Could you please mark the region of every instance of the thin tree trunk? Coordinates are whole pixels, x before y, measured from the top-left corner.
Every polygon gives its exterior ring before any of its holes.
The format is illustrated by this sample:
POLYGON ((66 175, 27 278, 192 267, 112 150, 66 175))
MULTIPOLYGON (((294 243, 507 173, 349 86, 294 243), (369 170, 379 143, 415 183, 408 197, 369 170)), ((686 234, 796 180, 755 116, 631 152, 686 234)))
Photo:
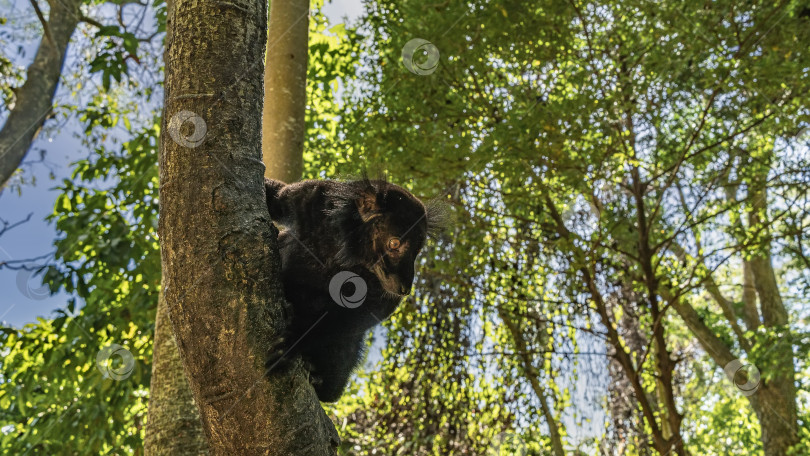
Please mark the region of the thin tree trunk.
MULTIPOLYGON (((663 320, 664 316, 659 303, 658 292, 658 278, 654 264, 654 252, 650 246, 649 231, 654 220, 648 220, 647 210, 644 198, 646 190, 642 181, 638 167, 632 167, 631 172, 632 191, 636 206, 636 217, 638 240, 639 265, 643 274, 647 295, 647 304, 653 324, 650 344, 650 348, 656 360, 655 366, 658 385, 656 392, 664 409, 658 411, 661 415, 661 430, 663 438, 674 446, 675 454, 685 456, 687 452, 684 446, 681 433, 681 425, 683 416, 678 410, 675 396, 674 377, 675 364, 667 347, 663 320)), ((673 450, 667 448, 667 453, 673 450)))
MULTIPOLYGON (((643 416, 647 424, 654 449, 662 455, 671 454, 674 449, 677 455, 685 452, 680 434, 665 437, 654 397, 648 395, 644 387, 641 372, 641 367, 636 368, 635 363, 611 317, 605 298, 600 290, 594 270, 583 261, 584 265, 579 268, 583 281, 592 299, 597 313, 606 331, 605 335, 608 343, 616 350, 613 356, 622 368, 623 372, 630 384, 638 402, 643 416)), ((546 195, 543 200, 550 216, 554 223, 554 227, 561 238, 570 239, 570 233, 553 201, 546 195)), ((581 261, 582 252, 575 252, 574 255, 581 261)))
POLYGON ((79 0, 50 1, 50 10, 47 24, 43 24, 44 32, 32 64, 28 67, 26 81, 16 92, 16 100, 0 133, 0 188, 2 188, 23 160, 37 134, 52 111, 53 100, 59 80, 66 52, 70 39, 80 20, 79 0))
MULTIPOLYGON (((498 306, 498 314, 511 334, 515 350, 519 355, 525 376, 528 380, 539 402, 542 414, 549 428, 549 435, 554 456, 566 456, 561 433, 561 426, 554 414, 550 402, 549 393, 540 382, 540 373, 534 364, 523 332, 520 327, 520 318, 510 309, 508 310, 498 306)), ((528 264, 522 265, 516 262, 515 273, 522 272, 521 267, 528 271, 533 271, 536 265, 534 261, 538 256, 539 247, 537 240, 531 240, 527 246, 528 256, 528 264)), ((525 225, 521 227, 521 231, 528 231, 529 227, 525 225)), ((524 301, 526 296, 520 295, 519 300, 524 301)), ((538 339, 542 346, 544 341, 538 339)), ((517 285, 522 287, 523 283, 517 285)))
POLYGON ((754 277, 750 261, 743 259, 743 288, 742 292, 743 308, 743 317, 749 330, 756 331, 760 325, 760 321, 759 312, 756 304, 757 298, 754 283, 754 277))
POLYGON ((210 450, 213 454, 264 455, 336 455, 337 433, 319 403, 300 362, 295 362, 291 369, 266 376, 263 363, 271 342, 283 329, 284 298, 278 275, 280 264, 275 234, 265 206, 260 155, 260 105, 262 98, 261 60, 266 34, 266 12, 263 0, 232 3, 181 0, 168 4, 164 128, 170 134, 161 136, 160 171, 161 207, 160 234, 165 297, 186 377, 200 414, 210 450))
POLYGON ((264 78, 265 90, 262 124, 262 146, 263 160, 266 166, 265 176, 289 183, 300 180, 303 169, 303 151, 305 127, 307 65, 308 51, 309 0, 292 0, 288 1, 271 2, 264 78))
MULTIPOLYGON (((766 456, 785 455, 790 447, 798 443, 798 416, 796 404, 795 370, 791 337, 773 341, 766 359, 760 360, 766 375, 759 390, 748 398, 761 424, 763 449, 766 456)), ((759 301, 764 326, 775 332, 780 331, 789 332, 788 313, 782 300, 772 262, 771 255, 769 222, 767 215, 767 180, 770 167, 762 167, 760 172, 754 176, 748 195, 751 208, 749 215, 749 230, 765 234, 765 248, 756 253, 749 263, 754 285, 759 301)))
POLYGON ((560 432, 560 427, 549 404, 549 400, 548 395, 545 389, 540 383, 540 377, 539 373, 533 364, 525 341, 519 327, 506 310, 499 308, 498 311, 499 315, 509 330, 515 345, 515 351, 520 354, 521 362, 525 374, 528 379, 533 390, 539 401, 542 414, 549 428, 549 437, 551 441, 554 456, 566 456, 560 432))

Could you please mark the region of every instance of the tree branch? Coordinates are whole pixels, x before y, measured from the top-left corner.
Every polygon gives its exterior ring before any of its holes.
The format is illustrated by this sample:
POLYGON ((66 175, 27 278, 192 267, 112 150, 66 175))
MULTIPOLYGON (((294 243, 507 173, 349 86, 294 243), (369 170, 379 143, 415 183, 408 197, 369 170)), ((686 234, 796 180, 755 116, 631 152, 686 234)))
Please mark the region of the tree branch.
POLYGON ((30 0, 30 4, 31 4, 40 22, 43 27, 43 31, 44 35, 48 40, 51 46, 55 47, 56 49, 57 45, 53 38, 51 34, 49 25, 42 12, 36 0, 30 0))
POLYGON ((549 400, 546 391, 540 383, 540 377, 539 373, 533 364, 526 343, 523 338, 523 335, 515 322, 505 311, 499 308, 498 312, 510 332, 514 344, 525 373, 533 390, 539 401, 542 414, 549 428, 550 438, 555 456, 565 456, 565 454, 559 429, 559 425, 548 403, 549 400))
POLYGON ((80 0, 65 0, 52 3, 47 24, 43 24, 44 32, 32 64, 28 68, 26 82, 16 91, 16 101, 0 131, 0 189, 5 184, 23 160, 37 134, 52 110, 53 99, 57 88, 67 48, 71 37, 79 21, 79 10, 80 0))
MULTIPOLYGON (((664 437, 656 416, 656 411, 651 403, 641 382, 641 378, 621 340, 619 333, 611 320, 603 297, 589 268, 582 265, 580 269, 583 279, 595 305, 603 326, 605 326, 607 338, 615 352, 613 356, 619 362, 625 375, 632 387, 645 419, 651 430, 654 447, 661 453, 667 452, 671 446, 670 440, 664 437)), ((549 214, 555 223, 555 228, 561 237, 568 238, 570 232, 565 226, 563 221, 548 193, 545 193, 544 201, 549 214)))
MULTIPOLYGON (((720 308, 725 318, 736 335, 741 346, 746 350, 750 349, 751 345, 747 338, 744 336, 744 332, 737 322, 737 318, 733 310, 733 305, 722 293, 713 278, 712 273, 705 264, 703 257, 699 257, 699 263, 708 271, 706 277, 703 282, 703 286, 720 308)), ((670 245, 670 250, 672 250, 676 257, 682 260, 686 259, 686 253, 683 247, 673 240, 670 245)))
POLYGON ((772 264, 770 243, 769 228, 766 224, 767 200, 767 175, 771 166, 766 166, 763 171, 755 174, 749 186, 749 193, 748 197, 751 207, 748 219, 748 229, 764 232, 765 239, 760 252, 755 253, 749 262, 755 288, 759 297, 760 306, 764 323, 768 326, 779 326, 788 324, 788 317, 787 312, 782 301, 772 264))
POLYGON ((720 339, 713 332, 704 322, 695 310, 691 305, 681 300, 681 296, 665 286, 659 285, 659 292, 666 301, 675 309, 687 326, 697 338, 702 347, 719 366, 724 366, 736 358, 729 347, 720 339))

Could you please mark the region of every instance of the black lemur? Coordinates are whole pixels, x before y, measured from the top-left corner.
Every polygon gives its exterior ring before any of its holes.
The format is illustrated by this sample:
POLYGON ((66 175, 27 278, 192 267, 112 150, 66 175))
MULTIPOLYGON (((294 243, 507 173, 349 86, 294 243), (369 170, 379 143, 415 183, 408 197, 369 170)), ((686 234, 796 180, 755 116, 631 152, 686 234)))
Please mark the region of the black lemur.
POLYGON ((356 181, 310 180, 287 185, 279 181, 265 179, 267 205, 271 219, 282 227, 278 240, 282 265, 282 279, 287 301, 291 304, 292 316, 286 335, 272 349, 266 362, 270 371, 280 362, 286 363, 299 353, 310 370, 312 383, 321 402, 334 402, 340 398, 352 372, 363 356, 367 331, 392 314, 405 295, 410 293, 414 277, 414 263, 438 217, 405 188, 380 180, 361 179, 356 181))

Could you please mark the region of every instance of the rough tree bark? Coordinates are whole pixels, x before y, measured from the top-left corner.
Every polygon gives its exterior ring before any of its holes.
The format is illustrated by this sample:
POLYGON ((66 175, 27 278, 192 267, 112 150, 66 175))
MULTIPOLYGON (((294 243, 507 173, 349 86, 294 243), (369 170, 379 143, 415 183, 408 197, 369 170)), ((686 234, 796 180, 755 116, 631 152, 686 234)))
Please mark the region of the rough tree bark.
MULTIPOLYGON (((146 432, 145 451, 147 455, 209 454, 199 413, 182 369, 182 365, 168 315, 165 300, 160 299, 158 306, 155 334, 152 382, 150 388, 149 418, 146 432)), ((294 141, 287 135, 286 140, 265 148, 264 162, 274 166, 267 166, 265 176, 287 182, 300 179, 305 126, 304 109, 305 101, 305 84, 299 86, 297 82, 306 80, 306 59, 272 59, 270 51, 278 38, 268 33, 267 49, 268 61, 276 66, 275 77, 268 76, 273 72, 265 67, 265 89, 264 112, 277 112, 291 109, 289 97, 282 97, 280 110, 276 109, 276 100, 267 96, 268 91, 287 95, 292 91, 278 84, 294 84, 299 96, 297 100, 302 108, 292 114, 300 140, 294 141), (286 79, 278 67, 296 76, 286 79), (289 167, 279 164, 288 159, 295 164, 289 167)), ((308 20, 301 20, 301 14, 289 14, 291 8, 286 3, 274 2, 271 6, 270 30, 288 28, 290 24, 281 24, 284 19, 292 22, 291 37, 298 42, 292 43, 288 39, 278 42, 283 48, 308 49, 308 20), (278 14, 272 14, 276 9, 283 10, 278 14)), ((269 123, 264 116, 262 138, 274 137, 271 133, 277 128, 286 127, 277 123, 281 116, 277 115, 269 123)), ((308 9, 308 4, 298 6, 298 9, 308 9)))
POLYGON ((212 454, 257 454, 320 455, 335 454, 337 435, 298 362, 288 373, 265 376, 263 367, 264 353, 282 326, 284 300, 278 278, 279 262, 274 229, 270 223, 264 200, 260 154, 260 105, 262 98, 261 58, 265 39, 265 3, 258 0, 227 2, 179 0, 168 5, 164 123, 160 157, 161 206, 160 233, 165 298, 189 386, 200 413, 208 444, 212 454))
POLYGON ((167 306, 162 293, 158 303, 155 330, 152 373, 147 425, 144 446, 145 456, 203 455, 208 454, 208 448, 203 431, 199 413, 184 373, 178 349, 173 335, 167 306))
POLYGON ((294 182, 300 179, 303 168, 303 149, 305 126, 306 91, 308 47, 309 0, 293 0, 281 2, 271 2, 264 80, 265 84, 265 96, 262 123, 262 152, 266 167, 265 176, 288 183, 294 182))
POLYGON ((37 134, 52 110, 53 98, 57 88, 66 52, 70 39, 80 20, 79 0, 51 1, 48 20, 44 27, 43 35, 32 64, 28 67, 26 81, 16 92, 16 100, 0 133, 0 188, 2 188, 23 160, 37 134))

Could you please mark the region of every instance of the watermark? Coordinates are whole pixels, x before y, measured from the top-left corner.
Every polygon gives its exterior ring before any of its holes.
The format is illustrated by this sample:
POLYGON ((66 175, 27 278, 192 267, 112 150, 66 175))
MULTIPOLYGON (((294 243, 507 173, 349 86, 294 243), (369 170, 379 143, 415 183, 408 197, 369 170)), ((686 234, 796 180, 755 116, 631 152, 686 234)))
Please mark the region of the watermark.
POLYGON ((568 230, 584 236, 593 232, 599 227, 599 210, 593 203, 582 198, 575 200, 562 212, 561 217, 563 224, 568 230))
POLYGON ((30 268, 20 269, 17 273, 16 281, 17 287, 21 294, 27 298, 34 300, 43 300, 50 296, 50 290, 48 286, 41 283, 41 280, 35 278, 36 273, 43 269, 45 267, 37 265, 30 268))
POLYGON ((183 110, 173 115, 169 121, 167 130, 174 142, 181 146, 189 148, 195 148, 202 143, 207 132, 207 126, 205 121, 199 116, 191 111, 183 110), (188 123, 192 125, 193 129, 190 134, 186 134, 182 127, 188 123))
POLYGON ((402 61, 406 68, 411 72, 418 75, 429 75, 437 70, 440 55, 437 47, 428 41, 420 38, 416 38, 407 42, 402 49, 402 61), (415 55, 417 52, 422 53, 424 58, 417 62, 415 60, 415 55))
POLYGON ((367 292, 367 283, 358 275, 349 271, 341 271, 334 275, 329 284, 329 293, 333 300, 339 305, 345 308, 353 309, 362 305, 365 300, 367 292))
POLYGON ((528 453, 528 446, 519 435, 512 432, 502 432, 493 439, 492 444, 488 449, 485 456, 526 456, 528 453))
POLYGON ((122 346, 117 344, 112 344, 99 351, 96 358, 96 366, 105 378, 111 378, 114 380, 123 380, 129 377, 132 373, 134 369, 135 361, 131 352, 122 346))
POLYGON ((752 364, 747 364, 738 359, 734 359, 725 366, 723 370, 733 386, 742 394, 747 397, 752 395, 759 389, 761 375, 757 367, 752 364))

